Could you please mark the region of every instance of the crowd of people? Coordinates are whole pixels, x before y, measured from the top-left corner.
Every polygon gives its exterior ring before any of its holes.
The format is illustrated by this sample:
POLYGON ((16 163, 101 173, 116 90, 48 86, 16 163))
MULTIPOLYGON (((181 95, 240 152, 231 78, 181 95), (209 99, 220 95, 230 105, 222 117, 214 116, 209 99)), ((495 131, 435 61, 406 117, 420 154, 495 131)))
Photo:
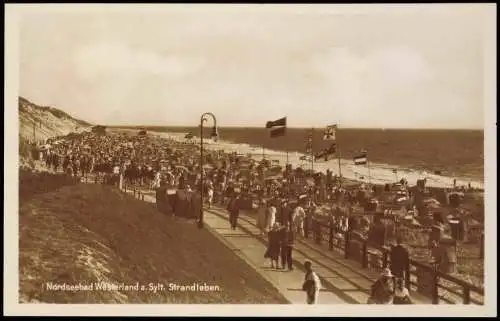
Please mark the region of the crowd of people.
MULTIPOLYGON (((323 215, 333 223, 337 232, 344 232, 358 224, 348 220, 354 206, 369 207, 377 204, 373 197, 375 189, 359 186, 347 189, 341 180, 330 171, 325 174, 312 172, 286 164, 284 168, 275 162, 264 159, 259 161, 243 155, 214 150, 205 151, 201 176, 199 146, 181 143, 153 136, 122 133, 108 135, 86 132, 58 140, 48 141, 49 148, 44 149, 44 156, 47 167, 55 171, 63 171, 69 175, 85 177, 91 174, 103 178, 105 182, 112 184, 127 184, 157 190, 157 201, 163 210, 178 216, 197 218, 201 210, 200 197, 204 197, 207 206, 223 206, 228 210, 230 229, 237 229, 240 210, 257 210, 257 224, 262 235, 268 236, 268 245, 264 257, 269 260, 272 268, 293 270, 292 254, 295 239, 304 237, 304 225, 312 226, 309 220, 315 215, 323 215), (169 197, 171 190, 175 190, 174 197, 169 197)), ((316 303, 320 285, 319 278, 312 272, 309 261, 304 286, 310 304, 316 303)), ((373 302, 383 302, 377 298, 388 291, 394 294, 404 290, 397 287, 382 291, 386 283, 377 281, 371 297, 373 302)), ((404 179, 400 185, 406 187, 404 179)), ((385 273, 387 278, 391 273, 385 273)))

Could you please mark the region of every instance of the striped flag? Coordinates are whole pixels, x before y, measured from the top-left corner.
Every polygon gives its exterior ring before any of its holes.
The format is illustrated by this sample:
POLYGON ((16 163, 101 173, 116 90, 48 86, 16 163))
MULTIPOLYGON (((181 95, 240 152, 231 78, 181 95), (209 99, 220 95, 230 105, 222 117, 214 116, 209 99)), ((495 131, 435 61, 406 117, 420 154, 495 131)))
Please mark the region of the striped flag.
POLYGON ((355 166, 356 165, 362 165, 367 164, 367 154, 364 150, 364 152, 362 152, 357 156, 356 156, 353 158, 355 166))
POLYGON ((324 140, 336 140, 336 135, 337 125, 331 125, 327 126, 324 132, 323 139, 324 140))
POLYGON ((270 132, 270 137, 273 138, 284 136, 286 132, 286 116, 282 118, 274 121, 268 121, 266 124, 266 128, 268 128, 270 132))
POLYGON ((299 160, 304 161, 311 161, 311 156, 309 155, 303 155, 299 157, 299 160))

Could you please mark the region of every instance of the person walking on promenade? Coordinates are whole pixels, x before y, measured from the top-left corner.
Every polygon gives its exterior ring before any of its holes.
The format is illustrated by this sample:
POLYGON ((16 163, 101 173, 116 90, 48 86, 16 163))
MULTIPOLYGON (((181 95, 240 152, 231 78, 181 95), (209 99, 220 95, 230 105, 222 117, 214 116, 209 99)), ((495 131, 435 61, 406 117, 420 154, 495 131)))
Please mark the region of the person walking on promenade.
POLYGON ((235 191, 230 200, 227 209, 229 212, 229 219, 230 225, 232 230, 236 230, 237 224, 237 220, 239 215, 240 205, 239 203, 240 199, 239 194, 235 191))
POLYGON ((314 304, 318 303, 319 294, 321 287, 321 283, 318 275, 313 271, 311 262, 307 260, 304 264, 306 271, 303 285, 302 290, 306 292, 306 304, 314 304))
POLYGON ((211 179, 210 178, 207 182, 206 186, 207 190, 207 197, 208 207, 209 209, 212 208, 213 203, 214 191, 214 185, 211 179))
POLYGON ((379 279, 378 278, 372 286, 370 296, 367 303, 370 304, 393 304, 394 284, 393 278, 394 276, 389 268, 385 268, 382 273, 379 279))
POLYGON ((304 208, 302 206, 302 201, 299 200, 299 204, 295 208, 293 212, 292 220, 293 224, 293 228, 294 232, 296 232, 299 237, 303 238, 304 236, 304 222, 306 215, 304 208))
POLYGON ((282 267, 284 270, 287 266, 289 271, 293 270, 292 255, 293 246, 295 234, 290 221, 287 226, 282 229, 281 240, 281 257, 282 267))
POLYGON ((267 210, 266 208, 267 213, 266 216, 266 231, 268 232, 273 228, 276 221, 276 214, 277 210, 275 206, 272 202, 270 202, 267 205, 267 210))
POLYGON ((280 251, 280 227, 278 222, 276 222, 271 229, 268 234, 268 246, 264 255, 264 258, 269 258, 271 261, 271 268, 279 268, 279 263, 278 263, 280 251))
POLYGON ((390 267, 395 276, 399 278, 405 279, 409 276, 405 274, 409 271, 409 253, 407 249, 403 245, 403 241, 401 236, 398 236, 396 242, 396 246, 392 247, 390 254, 390 259, 391 265, 390 267))
POLYGON ((412 304, 411 298, 408 290, 404 285, 404 280, 401 278, 397 278, 396 281, 396 286, 394 294, 393 304, 412 304))
POLYGON ((287 199, 284 199, 281 206, 280 215, 280 222, 282 225, 283 226, 287 226, 288 224, 292 219, 292 211, 290 207, 290 205, 287 199))
POLYGON ((261 200, 261 206, 259 206, 257 216, 257 227, 259 228, 260 234, 261 236, 265 235, 266 229, 267 218, 268 210, 265 200, 261 200))

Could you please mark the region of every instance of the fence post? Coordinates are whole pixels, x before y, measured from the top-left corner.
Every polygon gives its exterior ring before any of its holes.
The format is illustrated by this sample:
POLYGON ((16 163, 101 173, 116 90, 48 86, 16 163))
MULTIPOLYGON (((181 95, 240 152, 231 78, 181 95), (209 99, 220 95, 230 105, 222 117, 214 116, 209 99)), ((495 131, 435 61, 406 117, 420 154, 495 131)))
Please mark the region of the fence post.
POLYGON ((464 286, 463 289, 463 304, 470 304, 470 288, 468 286, 464 286))
POLYGON ((410 264, 409 261, 405 269, 405 287, 409 290, 407 291, 411 291, 411 272, 410 264))
POLYGON ((436 304, 435 305, 439 304, 439 298, 438 285, 439 281, 438 274, 438 264, 436 261, 433 265, 433 280, 432 299, 432 304, 436 304))
POLYGON ((329 224, 329 250, 333 250, 333 244, 334 234, 333 223, 330 219, 329 224))
POLYGON ((315 219, 313 221, 313 226, 314 226, 313 230, 314 234, 314 237, 316 244, 320 244, 321 242, 321 234, 319 222, 315 219))
POLYGON ((348 229, 344 234, 344 257, 345 259, 349 259, 349 241, 350 237, 349 233, 350 233, 348 229))
POLYGON ((383 268, 389 267, 388 266, 388 256, 389 250, 386 248, 384 247, 382 248, 383 252, 383 268))
POLYGON ((368 240, 364 240, 363 242, 362 249, 362 266, 363 268, 367 268, 368 266, 368 253, 367 248, 368 250, 367 241, 368 240))

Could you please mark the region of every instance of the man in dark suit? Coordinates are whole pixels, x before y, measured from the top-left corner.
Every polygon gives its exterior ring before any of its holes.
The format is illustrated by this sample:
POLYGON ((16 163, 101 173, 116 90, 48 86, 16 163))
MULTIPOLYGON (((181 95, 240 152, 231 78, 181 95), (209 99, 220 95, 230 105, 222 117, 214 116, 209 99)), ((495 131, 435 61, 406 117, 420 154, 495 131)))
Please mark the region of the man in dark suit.
POLYGON ((236 230, 238 217, 239 216, 240 206, 241 201, 240 200, 239 190, 235 190, 231 199, 229 202, 227 209, 229 212, 229 219, 230 225, 232 230, 236 230))
POLYGON ((280 214, 279 216, 280 222, 283 226, 287 226, 289 221, 290 223, 291 221, 292 215, 292 211, 288 202, 286 199, 284 199, 281 205, 280 214))
POLYGON ((410 276, 407 275, 409 269, 409 253, 407 249, 403 246, 403 242, 402 237, 399 236, 397 239, 397 243, 396 246, 393 246, 390 253, 391 269, 392 272, 396 277, 405 279, 410 276))
POLYGON ((292 254, 294 239, 295 237, 291 222, 287 222, 289 223, 281 231, 281 259, 282 267, 284 270, 287 266, 289 271, 293 270, 292 258, 292 254))

